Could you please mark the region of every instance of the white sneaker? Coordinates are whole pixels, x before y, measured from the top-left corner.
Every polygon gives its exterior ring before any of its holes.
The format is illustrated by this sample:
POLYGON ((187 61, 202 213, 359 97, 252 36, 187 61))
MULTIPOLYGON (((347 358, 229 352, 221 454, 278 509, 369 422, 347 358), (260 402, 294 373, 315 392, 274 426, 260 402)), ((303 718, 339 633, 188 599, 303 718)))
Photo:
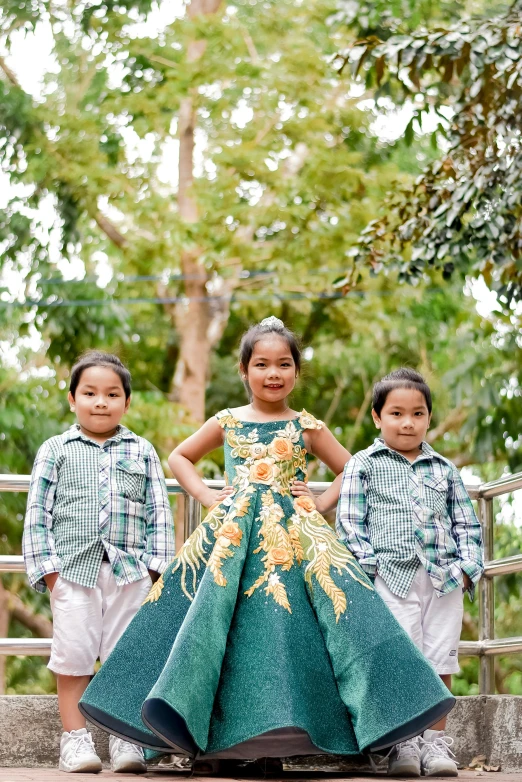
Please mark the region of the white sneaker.
POLYGON ((415 737, 398 744, 394 746, 390 753, 388 769, 388 774, 393 776, 410 777, 419 777, 421 773, 421 749, 419 737, 415 737))
POLYGON ((458 776, 457 762, 453 759, 455 755, 450 749, 454 742, 453 738, 444 734, 444 731, 428 730, 424 732, 421 750, 421 765, 422 773, 426 776, 458 776))
POLYGON ((144 758, 143 752, 141 748, 120 738, 110 735, 109 742, 109 748, 111 763, 111 769, 113 772, 128 773, 135 773, 137 774, 146 772, 147 768, 144 758))
POLYGON ((100 759, 96 753, 91 734, 84 728, 63 733, 60 744, 60 751, 59 770, 67 772, 85 772, 97 773, 102 771, 102 764, 100 759))

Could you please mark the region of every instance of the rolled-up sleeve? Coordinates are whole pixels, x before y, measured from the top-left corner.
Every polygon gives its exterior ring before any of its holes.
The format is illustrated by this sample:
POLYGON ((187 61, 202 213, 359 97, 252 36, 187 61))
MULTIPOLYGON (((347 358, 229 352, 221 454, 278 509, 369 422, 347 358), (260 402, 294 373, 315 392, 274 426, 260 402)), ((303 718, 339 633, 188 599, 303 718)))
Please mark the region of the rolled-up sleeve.
POLYGON ((57 478, 54 454, 48 443, 44 443, 38 451, 33 468, 28 497, 22 544, 23 555, 29 583, 36 591, 45 592, 47 587, 45 583, 44 576, 51 573, 60 571, 60 560, 56 553, 54 536, 52 528, 53 524, 52 515, 57 478))
POLYGON ((175 551, 173 520, 164 476, 160 461, 155 450, 152 446, 147 458, 146 489, 146 532, 145 551, 141 558, 148 569, 162 574, 174 557, 175 551))
POLYGON ((356 454, 346 465, 343 475, 336 519, 336 528, 338 536, 343 540, 359 562, 361 566, 370 577, 374 578, 377 570, 377 559, 369 538, 369 533, 367 523, 367 502, 364 469, 356 454))

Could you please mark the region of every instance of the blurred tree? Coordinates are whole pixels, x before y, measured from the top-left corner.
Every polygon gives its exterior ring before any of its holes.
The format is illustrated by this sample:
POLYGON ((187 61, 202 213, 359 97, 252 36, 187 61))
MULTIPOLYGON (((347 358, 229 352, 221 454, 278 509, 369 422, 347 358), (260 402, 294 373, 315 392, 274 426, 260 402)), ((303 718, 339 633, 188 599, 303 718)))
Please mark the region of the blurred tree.
MULTIPOLYGON (((430 269, 441 269, 446 279, 456 271, 463 275, 482 276, 490 288, 498 293, 501 304, 510 315, 512 303, 522 300, 522 236, 521 187, 522 153, 520 143, 522 80, 520 25, 522 21, 522 6, 518 0, 508 8, 499 4, 500 16, 460 19, 451 26, 438 23, 430 29, 421 28, 412 32, 398 31, 382 39, 374 35, 356 40, 339 59, 340 70, 345 68, 376 90, 375 95, 392 98, 394 105, 411 105, 411 118, 405 130, 406 141, 411 143, 415 129, 422 131, 425 120, 438 115, 438 130, 445 138, 440 157, 430 164, 416 180, 391 192, 385 202, 383 216, 370 222, 352 252, 354 265, 367 264, 374 271, 396 269, 402 279, 416 279, 430 269)), ((351 271, 339 284, 350 285, 351 271)))

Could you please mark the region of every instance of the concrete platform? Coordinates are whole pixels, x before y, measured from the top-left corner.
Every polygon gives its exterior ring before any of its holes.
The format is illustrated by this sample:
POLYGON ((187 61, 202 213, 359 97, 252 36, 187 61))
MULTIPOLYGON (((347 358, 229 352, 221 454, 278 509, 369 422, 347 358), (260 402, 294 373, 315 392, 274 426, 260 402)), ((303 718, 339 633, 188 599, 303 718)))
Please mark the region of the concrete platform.
MULTIPOLYGON (((92 782, 97 779, 101 782, 128 782, 149 779, 158 782, 183 782, 187 780, 194 782, 230 782, 226 779, 215 776, 188 776, 180 773, 176 774, 160 771, 150 771, 143 775, 123 774, 114 774, 107 770, 97 775, 89 774, 75 774, 71 776, 53 769, 19 768, 0 768, 0 782, 65 782, 66 778, 76 782, 92 782)), ((271 782, 325 782, 325 780, 335 780, 335 782, 368 782, 385 779, 391 782, 404 782, 404 780, 382 774, 348 775, 342 774, 328 774, 286 773, 282 776, 265 778, 271 782)), ((522 773, 509 774, 500 772, 493 773, 469 771, 460 771, 458 778, 461 782, 522 782, 522 773)), ((430 777, 430 780, 445 779, 449 779, 441 777, 430 777)), ((253 777, 247 777, 245 781, 253 782, 253 777)), ((234 777, 233 780, 242 780, 242 777, 234 777)))
MULTIPOLYGON (((478 696, 458 698, 456 706, 448 718, 448 733, 455 738, 454 751, 461 767, 467 767, 474 756, 485 755, 490 766, 501 766, 501 771, 511 775, 518 772, 518 779, 522 782, 522 696, 478 696)), ((0 768, 4 769, 0 782, 14 782, 19 779, 27 780, 32 777, 17 777, 21 768, 36 768, 41 775, 44 767, 57 768, 61 730, 56 696, 0 696, 0 768), (9 776, 6 771, 12 768, 9 776)), ((319 768, 323 772, 336 772, 335 779, 344 774, 349 778, 368 771, 362 759, 319 756, 313 758, 291 761, 289 765, 299 765, 295 772, 307 778, 319 768)), ((108 735, 92 727, 93 736, 99 756, 108 761, 108 735)), ((152 778, 167 779, 167 770, 154 772, 152 778)), ((482 772, 482 776, 490 777, 500 782, 501 776, 492 772, 482 772)), ((472 780, 478 775, 472 772, 472 780)), ((86 775, 74 775, 74 779, 86 775)), ((35 776, 39 780, 48 778, 35 776)))

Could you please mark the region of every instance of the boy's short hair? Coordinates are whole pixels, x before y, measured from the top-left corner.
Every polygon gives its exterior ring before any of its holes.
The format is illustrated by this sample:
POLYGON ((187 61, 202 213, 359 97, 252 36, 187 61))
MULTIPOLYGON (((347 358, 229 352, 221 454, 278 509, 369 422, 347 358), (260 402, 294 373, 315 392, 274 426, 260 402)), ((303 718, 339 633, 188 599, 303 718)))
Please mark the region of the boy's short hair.
POLYGON ((111 369, 118 375, 121 380, 126 399, 129 399, 131 392, 131 375, 129 371, 117 356, 101 351, 90 350, 81 355, 72 368, 69 389, 72 397, 74 397, 83 372, 87 369, 93 367, 106 367, 111 369))
POLYGON ((418 390, 424 396, 429 413, 431 414, 432 410, 432 404, 431 391, 421 374, 410 368, 403 367, 390 373, 377 382, 373 388, 372 405, 376 414, 380 416, 383 407, 390 392, 395 389, 400 388, 404 388, 418 390))

